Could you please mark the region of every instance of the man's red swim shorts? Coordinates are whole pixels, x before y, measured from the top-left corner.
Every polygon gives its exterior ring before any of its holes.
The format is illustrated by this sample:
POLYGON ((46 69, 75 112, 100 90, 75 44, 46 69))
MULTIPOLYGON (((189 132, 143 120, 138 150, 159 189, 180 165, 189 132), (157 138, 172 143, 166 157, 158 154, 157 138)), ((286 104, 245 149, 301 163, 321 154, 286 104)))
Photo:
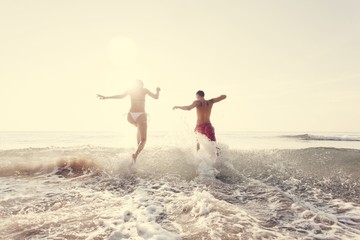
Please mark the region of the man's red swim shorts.
POLYGON ((210 122, 208 123, 199 124, 195 127, 195 131, 205 135, 206 136, 212 141, 216 141, 214 128, 210 122))

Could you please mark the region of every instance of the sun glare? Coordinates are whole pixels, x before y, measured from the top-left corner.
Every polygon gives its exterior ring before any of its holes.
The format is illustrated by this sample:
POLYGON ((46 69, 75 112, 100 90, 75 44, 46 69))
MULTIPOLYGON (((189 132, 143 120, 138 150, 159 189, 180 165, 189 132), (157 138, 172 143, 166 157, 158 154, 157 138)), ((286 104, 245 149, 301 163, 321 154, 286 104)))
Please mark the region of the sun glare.
POLYGON ((120 37, 115 37, 111 39, 108 45, 108 53, 109 57, 113 63, 119 66, 129 66, 134 64, 136 60, 137 56, 137 50, 136 43, 131 39, 126 37, 118 36, 120 37))

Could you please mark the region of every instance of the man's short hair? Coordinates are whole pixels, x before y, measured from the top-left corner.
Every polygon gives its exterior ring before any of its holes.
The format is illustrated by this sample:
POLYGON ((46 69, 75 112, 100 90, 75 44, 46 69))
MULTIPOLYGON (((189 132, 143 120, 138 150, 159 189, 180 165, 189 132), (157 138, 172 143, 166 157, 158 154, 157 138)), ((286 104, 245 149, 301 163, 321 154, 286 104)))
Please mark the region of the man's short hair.
POLYGON ((204 97, 205 95, 204 91, 200 90, 196 92, 197 95, 201 97, 204 97))

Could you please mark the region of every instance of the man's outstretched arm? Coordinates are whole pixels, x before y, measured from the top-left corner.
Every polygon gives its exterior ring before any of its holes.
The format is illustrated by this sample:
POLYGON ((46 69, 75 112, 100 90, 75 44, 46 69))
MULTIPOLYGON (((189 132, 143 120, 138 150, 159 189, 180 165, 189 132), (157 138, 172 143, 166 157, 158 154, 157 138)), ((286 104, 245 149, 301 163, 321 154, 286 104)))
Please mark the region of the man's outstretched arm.
POLYGON ((192 109, 197 106, 198 102, 199 101, 194 101, 191 105, 185 106, 175 106, 174 105, 173 110, 177 109, 186 110, 188 111, 192 109))
POLYGON ((124 93, 119 95, 109 96, 105 96, 98 94, 97 95, 98 98, 102 100, 109 99, 121 99, 127 96, 128 94, 128 92, 126 92, 124 93))
POLYGON ((213 98, 212 101, 214 103, 219 102, 225 99, 226 99, 227 96, 226 95, 222 95, 216 98, 213 98))

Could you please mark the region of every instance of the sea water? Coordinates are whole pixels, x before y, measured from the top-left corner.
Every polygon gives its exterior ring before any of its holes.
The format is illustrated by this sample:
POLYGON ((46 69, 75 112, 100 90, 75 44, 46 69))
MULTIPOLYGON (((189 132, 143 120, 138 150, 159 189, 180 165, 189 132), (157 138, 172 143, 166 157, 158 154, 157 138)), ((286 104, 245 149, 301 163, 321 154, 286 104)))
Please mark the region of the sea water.
POLYGON ((202 239, 360 239, 360 133, 286 133, 264 132, 217 132, 217 145, 200 138, 201 150, 195 151, 195 136, 189 132, 149 132, 147 145, 139 156, 136 165, 132 164, 131 155, 135 150, 136 138, 119 132, 0 132, 0 239, 202 239))

